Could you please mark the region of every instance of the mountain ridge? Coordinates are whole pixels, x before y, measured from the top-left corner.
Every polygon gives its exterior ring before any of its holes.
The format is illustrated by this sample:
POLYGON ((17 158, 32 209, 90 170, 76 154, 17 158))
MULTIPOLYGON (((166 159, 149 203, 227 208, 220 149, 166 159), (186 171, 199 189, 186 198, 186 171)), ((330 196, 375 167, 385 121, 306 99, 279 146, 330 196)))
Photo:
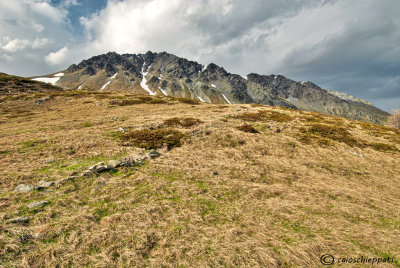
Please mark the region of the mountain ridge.
POLYGON ((86 89, 104 91, 127 91, 138 94, 165 95, 195 99, 209 103, 224 103, 228 104, 253 103, 287 107, 287 108, 325 113, 373 123, 383 124, 389 114, 375 107, 369 102, 354 97, 345 93, 324 89, 311 82, 298 82, 281 75, 263 75, 255 73, 250 73, 245 77, 230 73, 223 68, 213 63, 205 66, 199 63, 164 52, 157 53, 149 51, 144 54, 120 54, 113 52, 92 57, 82 61, 78 64, 73 64, 69 66, 54 84, 69 89, 86 89))

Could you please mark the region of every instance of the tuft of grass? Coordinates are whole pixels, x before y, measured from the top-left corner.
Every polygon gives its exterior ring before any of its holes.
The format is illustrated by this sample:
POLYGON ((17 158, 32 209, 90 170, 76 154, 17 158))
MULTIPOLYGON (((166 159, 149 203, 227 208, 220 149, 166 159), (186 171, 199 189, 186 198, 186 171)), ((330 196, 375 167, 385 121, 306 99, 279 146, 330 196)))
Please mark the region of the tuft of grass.
POLYGON ((174 117, 176 118, 172 118, 164 120, 164 126, 169 127, 173 127, 180 126, 186 128, 187 128, 201 124, 203 121, 193 118, 178 118, 174 117))
POLYGON ((391 145, 382 143, 370 143, 369 146, 375 150, 383 152, 395 152, 399 150, 395 147, 391 145))
POLYGON ((255 129, 252 125, 247 124, 243 124, 243 125, 236 127, 238 130, 249 133, 259 133, 259 131, 255 129))
POLYGON ((135 146, 140 148, 151 149, 156 149, 161 147, 165 145, 170 149, 174 147, 180 147, 182 144, 182 139, 186 136, 182 132, 172 129, 156 129, 152 130, 146 129, 141 130, 133 130, 127 133, 121 134, 120 139, 125 142, 129 145, 135 146))
POLYGON ((168 102, 162 99, 158 98, 155 98, 142 96, 135 99, 116 100, 113 100, 109 102, 111 105, 126 106, 134 105, 139 104, 167 104, 168 102))
POLYGON ((181 103, 189 104, 194 105, 199 105, 200 103, 199 101, 188 98, 177 98, 177 100, 181 103))

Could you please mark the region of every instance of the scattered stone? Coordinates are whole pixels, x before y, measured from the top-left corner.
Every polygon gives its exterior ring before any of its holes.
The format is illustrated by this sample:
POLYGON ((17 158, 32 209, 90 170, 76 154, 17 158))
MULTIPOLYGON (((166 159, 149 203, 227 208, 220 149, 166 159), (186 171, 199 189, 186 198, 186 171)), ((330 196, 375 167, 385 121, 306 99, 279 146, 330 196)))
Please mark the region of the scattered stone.
POLYGON ((191 135, 194 136, 196 136, 201 134, 204 132, 201 130, 194 130, 191 135))
POLYGON ((149 151, 148 156, 151 158, 156 158, 160 156, 161 154, 158 152, 154 150, 150 152, 149 151))
POLYGON ((36 201, 31 203, 30 203, 26 206, 29 208, 41 208, 47 205, 48 203, 49 205, 49 201, 36 201))
POLYGON ((210 175, 215 176, 219 174, 217 171, 212 171, 211 170, 210 175))
POLYGON ((90 167, 88 170, 94 173, 99 173, 107 171, 111 169, 112 168, 104 163, 104 162, 100 162, 90 167))
POLYGON ((126 128, 120 127, 119 126, 119 131, 121 132, 125 132, 128 130, 126 128))
POLYGON ((57 183, 54 181, 47 181, 41 180, 40 182, 39 180, 38 186, 38 190, 39 190, 43 189, 48 188, 55 185, 57 183))
POLYGON ((32 236, 36 239, 38 239, 42 238, 42 234, 41 233, 37 233, 32 236))
POLYGON ((24 193, 32 191, 36 189, 36 187, 32 185, 29 185, 21 184, 17 186, 14 191, 16 192, 20 192, 24 193))
POLYGON ((18 217, 16 218, 11 219, 7 222, 10 223, 29 223, 30 219, 29 217, 18 217))
POLYGON ((45 101, 42 99, 38 99, 40 100, 36 100, 35 103, 37 105, 39 105, 43 103, 45 101))
POLYGON ((135 158, 125 158, 121 161, 120 166, 130 167, 135 165, 137 161, 137 159, 135 158))
POLYGON ((361 154, 356 153, 358 152, 351 152, 352 154, 356 156, 363 157, 363 155, 361 154))
POLYGON ((108 166, 114 169, 121 166, 122 162, 123 161, 115 160, 111 160, 108 162, 108 166))
POLYGON ((56 160, 55 158, 48 158, 50 159, 46 159, 44 162, 47 164, 53 163, 57 161, 56 160))

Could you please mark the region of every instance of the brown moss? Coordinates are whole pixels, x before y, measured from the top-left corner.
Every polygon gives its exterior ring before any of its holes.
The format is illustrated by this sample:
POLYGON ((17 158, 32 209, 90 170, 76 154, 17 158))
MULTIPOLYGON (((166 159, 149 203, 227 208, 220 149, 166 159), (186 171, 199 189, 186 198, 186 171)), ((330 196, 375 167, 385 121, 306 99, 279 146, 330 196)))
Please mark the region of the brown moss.
POLYGON ((135 146, 141 148, 150 149, 154 149, 159 148, 165 145, 170 149, 174 147, 179 147, 183 144, 181 140, 186 136, 181 132, 176 130, 170 129, 157 129, 153 130, 145 129, 143 130, 133 130, 123 134, 121 134, 120 139, 127 145, 135 146))
POLYGON ((255 129, 252 125, 246 124, 236 127, 238 130, 249 133, 259 133, 259 131, 255 129))
POLYGON ((277 112, 275 111, 260 111, 256 113, 246 113, 238 116, 237 118, 248 121, 270 121, 283 122, 287 122, 293 120, 293 117, 290 116, 286 114, 277 112))
POLYGON ((187 128, 204 123, 201 120, 193 118, 178 118, 174 117, 176 118, 172 118, 164 120, 164 126, 169 127, 173 127, 180 126, 186 128, 187 128))

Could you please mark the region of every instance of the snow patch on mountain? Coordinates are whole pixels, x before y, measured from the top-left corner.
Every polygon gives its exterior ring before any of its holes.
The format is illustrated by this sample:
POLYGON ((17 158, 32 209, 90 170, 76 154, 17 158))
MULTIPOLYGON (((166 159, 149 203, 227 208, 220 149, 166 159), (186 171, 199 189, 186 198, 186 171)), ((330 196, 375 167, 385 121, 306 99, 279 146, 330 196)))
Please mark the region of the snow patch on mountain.
POLYGON ((118 73, 115 73, 110 79, 110 80, 103 85, 100 89, 100 91, 103 91, 111 82, 111 80, 115 79, 118 73))
POLYGON ((200 96, 196 95, 197 98, 202 102, 207 102, 203 100, 200 96))
POLYGON ((142 80, 140 84, 141 87, 145 90, 151 95, 156 95, 156 93, 151 90, 150 89, 147 85, 147 81, 146 76, 148 73, 149 68, 150 70, 151 64, 146 71, 145 73, 144 70, 145 62, 144 60, 143 65, 141 71, 142 76, 142 80))
POLYGON ((227 103, 232 104, 224 94, 222 92, 222 95, 227 102, 227 103))
POLYGON ((161 92, 166 96, 167 96, 167 92, 160 87, 158 87, 161 92))
POLYGON ((32 80, 48 83, 55 85, 56 83, 60 78, 61 77, 40 77, 36 78, 33 78, 32 80))

